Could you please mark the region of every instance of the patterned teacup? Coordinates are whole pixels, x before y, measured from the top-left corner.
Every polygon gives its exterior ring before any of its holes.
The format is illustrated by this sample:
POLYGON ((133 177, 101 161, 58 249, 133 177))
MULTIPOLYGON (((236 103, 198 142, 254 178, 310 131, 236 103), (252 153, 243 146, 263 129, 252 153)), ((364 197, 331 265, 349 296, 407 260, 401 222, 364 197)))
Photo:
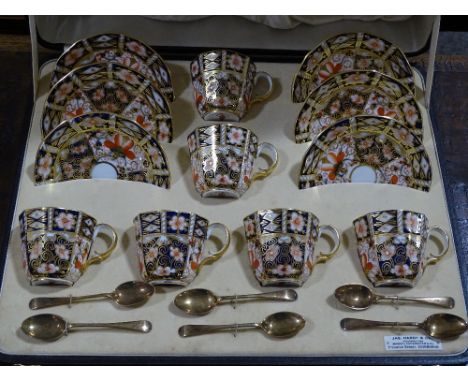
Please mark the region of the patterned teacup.
POLYGON ((340 245, 340 236, 338 232, 333 226, 325 225, 320 226, 318 218, 313 214, 309 212, 291 209, 279 209, 260 210, 244 218, 244 229, 247 240, 249 260, 255 276, 262 286, 281 285, 301 286, 309 277, 315 264, 324 262, 331 258, 337 251, 340 245), (324 231, 328 231, 334 239, 335 245, 330 253, 321 253, 317 255, 314 250, 315 244, 324 231))
POLYGON ((196 105, 201 117, 206 120, 215 121, 240 121, 244 116, 252 103, 259 102, 267 99, 273 92, 273 82, 271 77, 268 73, 257 71, 255 65, 248 56, 231 50, 212 50, 200 54, 197 58, 193 60, 190 67, 196 105), (252 97, 253 91, 259 78, 264 78, 268 84, 268 88, 264 94, 252 97))
POLYGON ((53 284, 71 286, 80 278, 89 265, 98 263, 110 256, 117 244, 118 237, 113 228, 106 224, 97 224, 96 219, 81 211, 52 207, 39 207, 41 208, 26 209, 19 216, 23 258, 23 264, 28 279, 32 285, 53 284), (94 240, 100 232, 110 234, 111 239, 108 249, 102 253, 91 252, 94 240))
POLYGON ((211 264, 218 260, 226 251, 230 243, 230 233, 226 226, 220 223, 209 224, 208 220, 194 213, 162 210, 142 213, 134 218, 135 233, 138 247, 137 252, 141 275, 144 280, 154 285, 179 285, 186 286, 192 282, 203 266, 211 264), (217 251, 205 251, 205 241, 209 240, 215 230, 224 232, 225 238, 221 249, 217 251))
POLYGON ((367 278, 375 287, 384 286, 396 286, 413 287, 423 274, 426 265, 437 263, 447 251, 449 246, 449 239, 447 233, 439 227, 428 227, 428 218, 422 213, 403 210, 385 210, 367 213, 353 221, 354 228, 357 239, 357 249, 362 268, 367 278), (435 234, 439 234, 442 240, 443 246, 441 252, 437 255, 425 253, 425 248, 428 237, 435 234))
POLYGON ((276 148, 268 143, 259 143, 256 135, 248 129, 229 124, 214 124, 214 125, 196 128, 187 138, 191 161, 192 175, 196 190, 204 197, 222 197, 239 198, 246 192, 252 182, 270 175, 276 167, 278 162, 278 154, 276 148), (254 161, 263 152, 271 159, 271 164, 268 168, 253 172, 254 161))

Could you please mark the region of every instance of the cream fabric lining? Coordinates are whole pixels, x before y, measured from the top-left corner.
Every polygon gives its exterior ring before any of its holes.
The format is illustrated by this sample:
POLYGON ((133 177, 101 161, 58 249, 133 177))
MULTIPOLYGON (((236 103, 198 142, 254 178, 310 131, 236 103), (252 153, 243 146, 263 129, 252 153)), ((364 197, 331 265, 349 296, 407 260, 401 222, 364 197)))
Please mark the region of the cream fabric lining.
MULTIPOLYGON (((261 140, 274 144, 279 149, 279 165, 270 177, 254 183, 240 200, 201 199, 194 189, 185 138, 195 127, 208 124, 199 117, 194 104, 187 61, 168 61, 175 80, 176 100, 173 105, 175 142, 165 145, 172 177, 171 190, 166 190, 143 183, 107 180, 82 180, 35 187, 32 178, 33 164, 40 137, 39 123, 53 63, 48 64, 40 72, 39 90, 27 143, 0 296, 0 351, 11 354, 60 355, 132 355, 291 356, 370 356, 453 355, 467 350, 468 333, 456 340, 445 342, 441 351, 412 352, 385 352, 384 336, 397 333, 391 330, 343 332, 338 325, 343 317, 357 317, 395 321, 422 321, 429 315, 443 310, 424 306, 395 306, 381 304, 362 312, 350 312, 339 306, 332 296, 334 289, 345 283, 356 282, 368 284, 358 265, 352 220, 370 211, 394 208, 412 209, 427 214, 430 224, 446 228, 451 235, 449 252, 437 265, 429 266, 416 287, 410 290, 382 289, 380 293, 397 293, 401 296, 453 296, 456 302, 456 307, 448 312, 467 317, 456 253, 454 248, 443 185, 430 121, 423 103, 421 75, 415 73, 419 104, 423 113, 424 143, 432 164, 433 176, 432 187, 429 193, 398 186, 355 184, 323 186, 300 191, 296 184, 303 155, 309 146, 294 144, 294 124, 301 105, 291 103, 289 89, 297 64, 257 63, 258 68, 273 75, 275 89, 269 102, 254 105, 247 117, 240 125, 253 130, 261 140), (257 209, 287 207, 311 211, 320 219, 320 223, 334 225, 343 235, 342 246, 334 257, 325 264, 317 265, 308 281, 298 290, 299 300, 293 303, 239 304, 235 311, 229 306, 221 306, 204 318, 190 317, 180 313, 172 305, 173 298, 183 289, 166 288, 155 294, 146 306, 132 310, 120 309, 110 302, 96 302, 47 310, 61 315, 72 322, 97 322, 147 319, 153 322, 153 332, 142 334, 106 331, 73 333, 55 343, 40 343, 26 339, 18 330, 22 320, 35 313, 28 308, 29 299, 38 296, 68 296, 111 291, 122 282, 138 278, 133 220, 139 212, 157 209, 175 209, 193 211, 214 222, 225 223, 232 231, 232 243, 226 254, 216 263, 203 269, 189 288, 208 288, 220 295, 255 293, 275 289, 260 287, 249 267, 242 222, 244 217, 257 209), (72 288, 32 287, 28 285, 21 264, 18 215, 24 208, 53 205, 76 209, 90 213, 101 222, 110 223, 118 232, 120 239, 116 252, 101 264, 90 268, 72 288), (185 324, 232 323, 255 322, 274 312, 284 310, 296 311, 308 320, 304 330, 292 339, 283 341, 270 339, 260 332, 239 333, 236 338, 227 333, 183 339, 176 334, 178 327, 185 324)), ((329 251, 329 245, 325 240, 319 240, 317 251, 329 251)), ((430 242, 428 251, 436 251, 435 243, 430 242)), ((422 334, 416 330, 408 330, 405 334, 422 334)), ((259 161, 255 166, 265 166, 259 161)))

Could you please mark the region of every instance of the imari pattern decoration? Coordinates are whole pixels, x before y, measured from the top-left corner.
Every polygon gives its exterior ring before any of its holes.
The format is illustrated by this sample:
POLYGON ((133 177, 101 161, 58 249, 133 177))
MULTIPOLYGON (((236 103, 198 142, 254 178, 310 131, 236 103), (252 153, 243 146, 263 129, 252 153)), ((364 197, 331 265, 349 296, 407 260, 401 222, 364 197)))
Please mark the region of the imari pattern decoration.
POLYGON ((127 67, 135 71, 140 73, 151 81, 167 98, 171 103, 174 99, 174 95, 170 73, 169 69, 162 58, 150 47, 142 42, 122 34, 102 34, 83 39, 78 41, 73 44, 58 58, 56 66, 51 78, 51 86, 55 85, 60 79, 76 68, 90 64, 103 63, 116 63, 127 67))
POLYGON ((172 121, 170 109, 165 97, 148 79, 141 74, 120 64, 108 63, 101 63, 83 66, 73 70, 54 85, 48 95, 41 120, 41 130, 44 137, 62 122, 89 112, 105 112, 114 113, 137 123, 160 143, 172 142, 172 121))
POLYGON ((265 143, 258 144, 258 138, 251 130, 230 124, 216 124, 195 129, 187 138, 192 168, 192 177, 197 191, 204 197, 227 197, 238 198, 246 192, 252 181, 256 179, 258 173, 253 173, 254 162, 260 152, 264 149, 269 149, 272 159, 272 164, 269 169, 263 171, 262 176, 267 176, 276 167, 277 159, 276 149, 272 145, 265 143))
POLYGON ((99 262, 109 256, 115 247, 117 239, 114 235, 114 241, 110 248, 104 255, 90 253, 94 238, 100 226, 93 217, 80 211, 49 207, 24 210, 19 217, 23 265, 28 279, 32 285, 57 284, 70 286, 74 284, 81 276, 90 263, 99 262))
POLYGON ((240 53, 229 50, 213 50, 201 54, 191 63, 190 68, 196 106, 199 113, 204 120, 219 121, 240 121, 244 116, 252 102, 262 101, 270 96, 272 91, 272 79, 266 72, 256 72, 256 67, 249 57, 240 53), (269 88, 263 96, 251 98, 258 77, 265 77, 269 84, 269 88))
POLYGON ((296 122, 295 131, 296 142, 300 143, 315 140, 319 134, 338 121, 359 115, 368 116, 382 116, 392 118, 409 128, 413 134, 422 139, 423 130, 421 113, 412 93, 403 85, 389 76, 373 71, 352 71, 338 74, 330 78, 308 96, 300 112, 296 122))
POLYGON ((298 72, 294 77, 292 87, 292 98, 295 103, 304 102, 308 96, 312 92, 328 79, 339 73, 356 70, 374 70, 387 75, 399 81, 411 91, 415 92, 414 78, 411 67, 402 51, 398 47, 379 37, 365 33, 347 33, 330 38, 323 42, 316 48, 308 53, 305 57, 298 72))
POLYGON ((307 151, 302 164, 299 181, 299 188, 303 189, 323 185, 354 182, 361 183, 379 183, 409 187, 427 192, 430 188, 432 176, 430 160, 420 139, 412 133, 410 129, 400 124, 395 120, 384 117, 354 117, 337 123, 320 134, 307 151))
POLYGON ((117 179, 149 183, 164 188, 169 188, 170 182, 170 175, 165 154, 157 141, 135 122, 109 113, 88 113, 64 122, 47 135, 38 150, 35 163, 35 184, 53 183, 79 179, 89 179, 93 177, 93 171, 98 164, 106 164, 112 168, 117 179))
POLYGON ((316 263, 324 261, 336 251, 327 256, 317 256, 314 250, 316 242, 320 235, 319 219, 313 214, 305 211, 289 209, 271 209, 269 210, 260 210, 244 218, 244 229, 247 242, 247 247, 250 264, 256 278, 262 286, 277 285, 286 285, 301 286, 309 277, 316 263))
POLYGON ((205 242, 211 235, 208 220, 194 213, 162 210, 142 213, 135 217, 134 224, 138 247, 137 251, 142 279, 155 285, 187 285, 192 282, 207 259, 215 261, 222 255, 227 247, 217 254, 208 256, 204 255, 205 247, 205 242))
POLYGON ((354 220, 353 225, 357 240, 357 251, 364 274, 374 286, 405 286, 410 287, 414 286, 423 274, 426 265, 437 262, 446 252, 448 247, 448 235, 439 228, 428 228, 428 218, 421 213, 405 210, 386 210, 369 213, 354 220), (428 237, 432 230, 437 230, 444 236, 445 248, 439 256, 424 254, 428 237))

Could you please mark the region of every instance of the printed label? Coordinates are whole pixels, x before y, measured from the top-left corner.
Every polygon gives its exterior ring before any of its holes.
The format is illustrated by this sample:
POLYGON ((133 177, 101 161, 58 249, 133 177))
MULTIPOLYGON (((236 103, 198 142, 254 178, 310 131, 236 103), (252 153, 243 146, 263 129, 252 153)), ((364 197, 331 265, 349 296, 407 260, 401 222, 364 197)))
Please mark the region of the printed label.
POLYGON ((422 335, 407 335, 403 336, 385 336, 384 339, 385 343, 385 347, 387 351, 423 351, 438 350, 442 350, 442 345, 441 341, 422 335))

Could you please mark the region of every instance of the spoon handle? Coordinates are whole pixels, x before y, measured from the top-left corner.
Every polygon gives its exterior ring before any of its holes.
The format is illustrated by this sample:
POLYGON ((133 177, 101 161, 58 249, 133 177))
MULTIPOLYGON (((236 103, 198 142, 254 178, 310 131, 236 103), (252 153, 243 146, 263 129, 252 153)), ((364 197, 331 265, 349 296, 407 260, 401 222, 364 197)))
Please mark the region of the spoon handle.
POLYGON ((152 328, 151 322, 146 320, 141 320, 137 321, 118 322, 112 323, 67 323, 67 332, 78 329, 98 328, 102 328, 113 329, 134 331, 146 333, 150 332, 152 328))
POLYGON ((400 302, 414 302, 429 305, 447 308, 452 309, 455 305, 455 300, 451 297, 411 297, 389 296, 384 296, 376 295, 377 301, 390 301, 397 304, 400 302))
POLYGON ((222 332, 236 332, 240 329, 251 329, 258 328, 260 324, 252 323, 247 323, 243 324, 237 324, 215 325, 184 325, 179 328, 178 332, 181 337, 189 337, 207 334, 222 332))
POLYGON ((403 327, 420 327, 421 323, 411 322, 395 322, 377 321, 361 319, 351 318, 343 318, 340 323, 341 328, 346 331, 351 330, 358 330, 375 328, 380 327, 392 327, 396 328, 403 327))
POLYGON ((76 303, 97 299, 112 298, 112 293, 100 293, 102 294, 97 294, 74 297, 73 296, 63 297, 42 297, 34 298, 30 300, 29 305, 30 309, 34 310, 63 305, 70 305, 76 303))
POLYGON ((285 290, 281 290, 270 292, 264 293, 243 295, 221 296, 219 297, 218 304, 233 303, 251 301, 259 300, 274 301, 295 301, 297 298, 297 294, 295 290, 291 289, 287 289, 285 290))

